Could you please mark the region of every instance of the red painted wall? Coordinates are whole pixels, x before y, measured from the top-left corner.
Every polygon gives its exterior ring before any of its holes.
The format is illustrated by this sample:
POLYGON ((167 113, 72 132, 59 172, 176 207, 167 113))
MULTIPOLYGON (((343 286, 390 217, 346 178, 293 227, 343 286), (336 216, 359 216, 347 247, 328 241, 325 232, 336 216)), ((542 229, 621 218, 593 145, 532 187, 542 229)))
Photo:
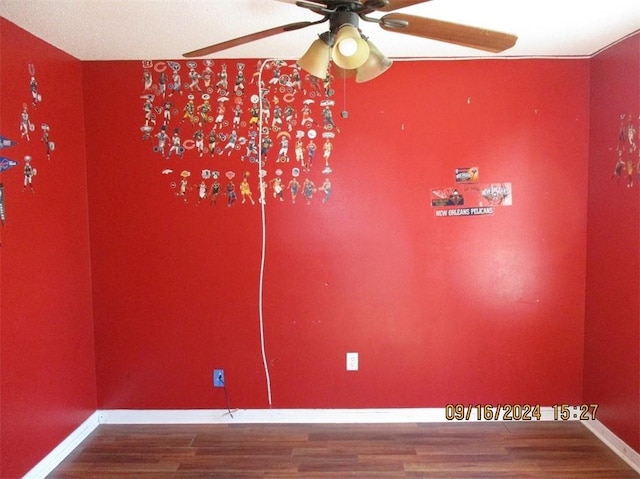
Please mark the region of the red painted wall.
POLYGON ((19 165, 0 174, 6 198, 6 224, 0 231, 0 261, 1 303, 0 309, 1 413, 0 478, 20 478, 64 439, 97 408, 89 254, 81 63, 3 19, 0 20, 0 135, 19 141, 16 146, 0 149, 0 155, 19 161, 19 165), (26 154, 32 157, 32 164, 38 172, 33 181, 34 191, 23 191, 23 159, 26 154), (21 105, 27 102, 31 121, 35 127, 28 141, 20 136, 21 105), (31 103, 29 64, 34 64, 41 101, 35 108, 31 103), (50 138, 56 145, 50 160, 46 159, 46 149, 42 140, 42 122, 50 125, 50 138))
MULTIPOLYGON (((593 169, 601 168, 595 152, 610 140, 609 101, 628 104, 607 88, 610 65, 637 79, 637 42, 608 51, 594 60, 550 60, 397 62, 391 70, 369 84, 336 84, 336 104, 349 111, 349 119, 336 119, 341 129, 332 158, 333 197, 326 205, 268 201, 266 208, 266 253, 264 291, 265 342, 275 408, 389 407, 442 406, 448 403, 601 403, 599 417, 637 450, 637 421, 626 408, 637 408, 637 372, 621 372, 623 364, 638 357, 638 305, 628 298, 616 309, 595 293, 610 264, 597 258, 603 253, 615 255, 595 232, 607 229, 610 213, 595 206, 601 186, 593 169), (436 218, 430 204, 430 189, 453 186, 455 167, 479 166, 482 182, 512 182, 513 206, 498 208, 493 216, 436 218), (345 352, 360 352, 360 372, 345 372, 345 352), (587 235, 587 192, 591 224, 587 235), (606 350, 612 363, 599 361, 606 350)), ((44 100, 35 114, 49 117, 57 149, 51 161, 40 160, 36 194, 24 197, 19 166, 3 174, 8 216, 1 249, 2 475, 22 475, 96 408, 223 408, 223 392, 211 387, 211 369, 225 368, 232 407, 267 407, 268 401, 260 347, 258 312, 261 223, 259 207, 184 204, 159 172, 163 167, 181 168, 198 160, 162 160, 141 137, 141 66, 139 62, 79 62, 1 20, 1 134, 16 128, 27 81, 26 64, 35 63, 44 100)), ((632 298, 640 269, 633 253, 614 263, 632 298)), ((620 228, 620 244, 638 244, 637 213, 620 228)), ((3 151, 3 155, 21 157, 44 146, 33 141, 3 151)), ((628 91, 639 91, 632 79, 628 91)))
MULTIPOLYGON (((617 158, 617 148, 620 129, 620 115, 632 114, 636 129, 640 115, 640 35, 636 35, 601 53, 591 61, 591 128, 589 174, 587 290, 585 330, 585 400, 600 404, 599 419, 617 435, 638 452, 640 448, 640 186, 640 176, 636 177, 632 188, 626 187, 626 174, 619 182, 611 178, 617 158)), ((628 159, 629 143, 624 145, 623 158, 628 159)), ((632 155, 634 168, 639 159, 637 150, 632 155)))
MULTIPOLYGON (((585 285, 587 172, 589 121, 589 61, 582 60, 467 61, 396 62, 390 71, 368 84, 336 83, 338 112, 346 105, 350 118, 337 120, 340 131, 332 158, 333 197, 326 205, 268 201, 266 208, 266 254, 264 286, 265 345, 272 386, 272 406, 278 408, 391 407, 443 406, 449 403, 578 403, 582 400, 585 285), (482 182, 512 182, 514 206, 498 208, 492 217, 436 218, 430 203, 430 189, 454 186, 454 168, 479 166, 482 182), (360 372, 345 372, 345 352, 360 352, 360 372)), ((142 139, 142 68, 139 62, 86 62, 83 66, 87 111, 88 176, 99 408, 223 408, 224 393, 211 387, 212 369, 225 368, 232 407, 261 408, 269 405, 260 347, 258 309, 261 225, 259 206, 188 205, 174 196, 161 168, 196 168, 196 160, 163 160, 142 139)))

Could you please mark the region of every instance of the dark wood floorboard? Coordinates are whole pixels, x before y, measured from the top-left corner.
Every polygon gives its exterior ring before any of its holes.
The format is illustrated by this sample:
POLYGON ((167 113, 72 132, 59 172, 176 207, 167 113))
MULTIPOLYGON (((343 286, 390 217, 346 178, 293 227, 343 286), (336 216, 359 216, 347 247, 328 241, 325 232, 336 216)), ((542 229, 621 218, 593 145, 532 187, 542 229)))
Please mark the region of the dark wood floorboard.
POLYGON ((49 479, 104 479, 108 478, 163 479, 327 479, 356 478, 377 479, 416 478, 431 479, 499 479, 506 478, 529 479, 637 479, 640 475, 601 442, 580 421, 564 422, 517 422, 342 425, 338 424, 256 425, 101 425, 49 475, 49 479))

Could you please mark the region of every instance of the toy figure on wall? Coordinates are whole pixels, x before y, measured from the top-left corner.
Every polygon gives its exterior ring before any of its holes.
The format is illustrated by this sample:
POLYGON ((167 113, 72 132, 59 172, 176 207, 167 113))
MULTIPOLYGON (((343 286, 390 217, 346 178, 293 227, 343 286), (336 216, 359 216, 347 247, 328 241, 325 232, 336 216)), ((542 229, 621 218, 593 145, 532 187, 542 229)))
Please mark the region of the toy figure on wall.
POLYGON ((177 173, 164 162, 159 167, 178 197, 191 204, 202 204, 208 196, 210 205, 214 206, 221 191, 227 198, 227 206, 233 206, 240 194, 240 203, 251 206, 257 204, 252 191, 259 191, 258 203, 266 203, 266 191, 280 203, 284 201, 284 192, 289 189, 293 205, 299 192, 303 193, 309 205, 316 187, 307 187, 307 194, 299 176, 302 170, 309 176, 307 183, 323 185, 323 205, 331 195, 331 182, 328 177, 334 170, 328 163, 335 155, 336 135, 340 130, 334 119, 331 78, 320 79, 307 75, 302 79, 298 65, 281 60, 259 61, 253 74, 248 76, 245 63, 206 59, 199 61, 143 61, 142 66, 141 125, 142 139, 151 143, 150 151, 165 160, 182 162, 177 173), (212 171, 227 171, 227 182, 222 188, 212 171), (323 167, 313 168, 317 149, 322 149, 323 167), (248 165, 255 165, 260 174, 247 174, 248 165), (193 180, 193 170, 209 173, 193 180), (181 79, 180 71, 186 71, 184 83, 181 79), (318 141, 318 129, 322 130, 322 139, 318 141), (236 185, 235 176, 242 179, 236 185))

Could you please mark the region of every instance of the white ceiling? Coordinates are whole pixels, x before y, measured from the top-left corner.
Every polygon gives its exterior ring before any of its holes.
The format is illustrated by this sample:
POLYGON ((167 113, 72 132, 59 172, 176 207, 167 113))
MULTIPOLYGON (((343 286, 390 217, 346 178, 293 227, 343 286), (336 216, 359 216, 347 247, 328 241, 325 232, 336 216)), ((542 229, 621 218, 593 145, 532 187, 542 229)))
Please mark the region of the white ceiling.
MULTIPOLYGON (((282 0, 0 0, 0 14, 6 19, 81 60, 133 60, 180 59, 182 53, 247 34, 294 22, 320 20, 320 15, 282 0)), ((519 37, 515 46, 499 55, 505 57, 589 56, 625 37, 640 30, 640 0, 433 0, 428 2, 399 10, 399 12, 428 17, 515 34, 519 37)), ((385 31, 374 23, 360 22, 361 30, 390 58, 492 57, 496 55, 472 49, 385 31)), ((284 33, 215 54, 209 58, 275 58, 290 59, 300 57, 317 35, 328 29, 326 23, 284 33)))

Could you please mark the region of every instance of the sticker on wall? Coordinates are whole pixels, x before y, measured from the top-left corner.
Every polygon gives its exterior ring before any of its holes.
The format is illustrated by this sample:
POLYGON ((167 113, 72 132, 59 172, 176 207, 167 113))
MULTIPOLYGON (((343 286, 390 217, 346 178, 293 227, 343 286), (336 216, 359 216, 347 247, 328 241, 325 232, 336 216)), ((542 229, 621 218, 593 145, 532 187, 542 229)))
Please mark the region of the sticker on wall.
POLYGON ((497 206, 512 206, 512 188, 511 183, 500 183, 498 184, 490 184, 481 189, 481 195, 490 205, 497 206))
MULTIPOLYGON (((18 162, 6 157, 0 156, 0 173, 12 168, 18 164, 18 162)), ((8 148, 16 145, 16 142, 4 136, 0 136, 0 149, 8 148)))
POLYGON ((333 145, 332 140, 336 135, 332 132, 324 132, 322 136, 323 136, 324 140, 323 149, 323 157, 325 164, 324 168, 322 172, 324 174, 329 174, 333 171, 329 164, 331 153, 333 149, 333 145))
POLYGON ((457 168, 455 171, 455 179, 456 183, 477 183, 479 178, 479 171, 478 167, 469 167, 467 168, 457 168))
POLYGON ((21 138, 25 138, 30 141, 29 133, 35 131, 35 126, 30 120, 28 106, 26 103, 23 103, 22 114, 21 112, 20 130, 21 138))
POLYGON ((331 195, 331 185, 330 178, 326 177, 323 182, 323 183, 318 190, 323 192, 324 194, 322 199, 322 203, 326 203, 329 199, 331 195))
POLYGON ((32 100, 32 104, 35 108, 42 100, 42 96, 38 91, 38 83, 35 77, 35 67, 33 64, 29 64, 28 69, 30 76, 30 86, 29 84, 32 100))
POLYGON ((284 188, 283 184, 282 179, 283 170, 277 169, 275 172, 276 177, 271 180, 268 185, 273 189, 272 197, 280 201, 284 201, 284 188))
POLYGON ((5 171, 19 164, 15 161, 5 157, 0 157, 0 173, 5 171))
POLYGON ((288 182, 287 188, 290 192, 292 204, 295 204, 297 196, 298 196, 301 186, 300 182, 299 182, 298 178, 300 174, 300 168, 294 167, 291 173, 292 179, 288 182))
MULTIPOLYGON (((435 189, 431 189, 431 204, 434 209, 435 216, 440 217, 463 216, 478 216, 493 215, 497 207, 512 205, 512 183, 501 183, 479 184, 470 181, 461 181, 459 185, 455 187, 435 189)), ((462 170, 465 178, 472 178, 468 174, 470 169, 456 169, 456 180, 462 170)), ((479 169, 475 168, 473 173, 477 175, 479 169)))
POLYGON ((177 195, 183 198, 185 202, 187 201, 186 194, 189 187, 188 182, 188 178, 189 178, 191 174, 188 170, 183 170, 180 174, 181 179, 180 180, 179 191, 178 189, 177 195))
POLYGON ((253 198, 250 185, 247 178, 251 175, 248 171, 244 173, 243 178, 240 184, 241 202, 243 205, 247 199, 250 201, 251 205, 255 205, 255 202, 253 198))
MULTIPOLYGON (((266 203, 266 195, 272 197, 275 190, 276 204, 281 204, 288 189, 293 205, 300 191, 304 194, 304 182, 299 177, 303 171, 311 183, 323 185, 321 190, 314 186, 307 191, 322 191, 324 195, 321 204, 326 204, 331 193, 332 162, 337 151, 339 127, 334 115, 335 101, 331 74, 322 80, 307 74, 303 79, 297 64, 278 60, 258 61, 254 71, 243 62, 219 62, 208 59, 193 61, 142 61, 142 91, 139 97, 142 113, 140 128, 142 140, 150 143, 150 153, 164 160, 158 167, 165 177, 171 178, 170 184, 176 196, 191 204, 202 204, 208 197, 210 206, 216 203, 221 190, 230 206, 234 205, 239 194, 244 204, 266 203), (222 186, 213 175, 200 178, 195 182, 173 171, 243 171, 242 179, 227 178, 228 182, 222 186), (322 148, 323 164, 319 167, 314 164, 318 148, 322 148), (256 174, 244 175, 248 167, 259 163, 263 170, 256 169, 256 174), (270 164, 291 165, 291 169, 270 169, 270 164), (166 164, 166 160, 182 162, 178 170, 166 164)), ((310 204, 313 193, 305 195, 310 204)))
POLYGON ((305 198, 307 206, 308 205, 310 205, 312 201, 313 197, 314 194, 317 190, 314 183, 309 178, 305 178, 304 182, 303 183, 303 195, 305 198))
POLYGON ((228 182, 225 189, 225 193, 227 197, 227 206, 230 207, 236 202, 237 196, 235 189, 235 185, 233 182, 233 178, 235 177, 235 173, 232 171, 227 171, 225 174, 228 180, 228 182))
POLYGON ((210 189, 210 205, 215 205, 217 202, 217 197, 219 196, 221 189, 221 185, 218 180, 220 176, 220 172, 216 171, 212 171, 211 176, 213 180, 210 189))
POLYGON ((34 192, 33 182, 33 178, 37 175, 37 169, 31 165, 32 158, 29 156, 24 156, 24 173, 23 190, 29 188, 32 193, 34 192))
POLYGON ((459 206, 464 204, 464 197, 457 188, 445 188, 441 189, 434 189, 430 192, 432 196, 431 201, 432 206, 436 207, 449 206, 459 206))
MULTIPOLYGON (((615 179, 618 185, 621 179, 625 178, 626 187, 631 188, 634 186, 634 179, 640 185, 640 151, 637 147, 637 133, 638 129, 634 123, 634 118, 632 114, 621 114, 617 145, 616 148, 616 160, 613 173, 610 178, 615 179)), ((640 116, 637 121, 640 123, 640 116)))
POLYGON ((0 136, 0 149, 11 147, 16 145, 17 143, 14 141, 6 137, 2 136, 0 136))
POLYGON ((55 143, 49 138, 50 129, 49 125, 43 122, 41 126, 42 132, 42 141, 45 145, 47 159, 50 160, 51 158, 51 154, 55 148, 55 143))
POLYGON ((0 222, 3 227, 5 226, 6 219, 5 210, 5 202, 4 187, 3 183, 0 183, 0 222))

